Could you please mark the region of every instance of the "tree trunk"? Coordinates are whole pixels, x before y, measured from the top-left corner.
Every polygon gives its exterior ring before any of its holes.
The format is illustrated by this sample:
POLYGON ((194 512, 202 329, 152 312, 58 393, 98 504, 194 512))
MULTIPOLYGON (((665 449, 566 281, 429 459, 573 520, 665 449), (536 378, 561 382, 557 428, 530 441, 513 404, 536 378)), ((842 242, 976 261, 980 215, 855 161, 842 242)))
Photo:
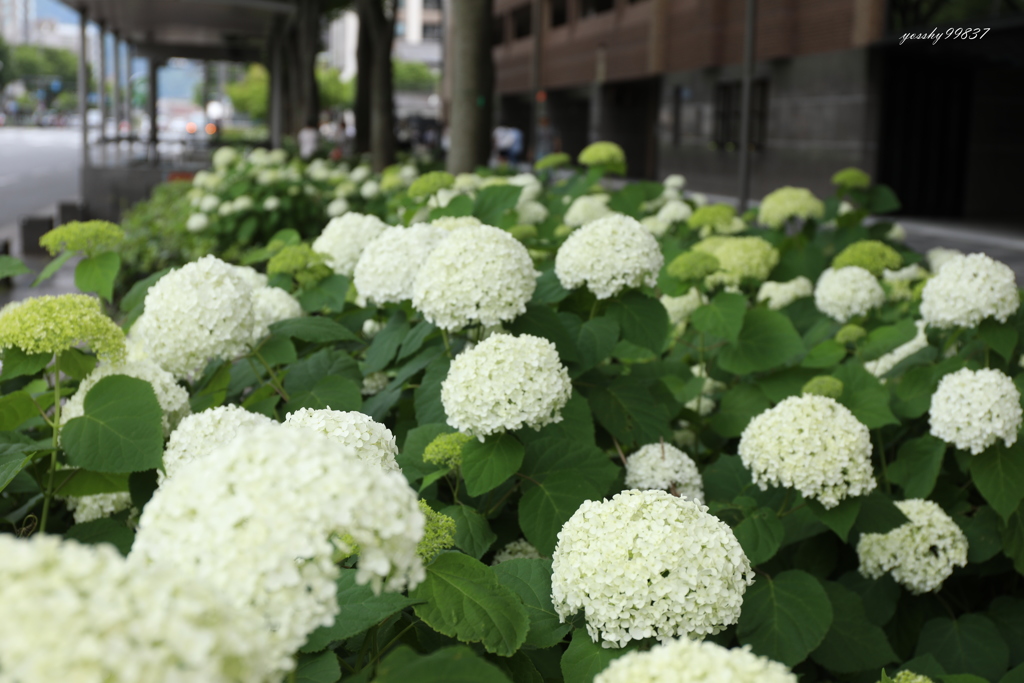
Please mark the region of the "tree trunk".
POLYGON ((361 2, 358 6, 359 26, 357 49, 357 70, 356 93, 354 110, 356 130, 355 141, 355 154, 362 154, 368 152, 370 148, 370 120, 371 81, 373 69, 373 57, 371 33, 369 27, 369 18, 365 11, 365 7, 361 2))
POLYGON ((458 1, 450 4, 452 15, 452 99, 449 126, 451 144, 447 160, 448 171, 452 173, 471 172, 479 165, 486 163, 490 150, 493 84, 493 65, 491 51, 492 0, 474 0, 470 2, 458 1))
POLYGON ((370 77, 370 149, 372 170, 378 172, 395 161, 393 92, 393 84, 391 60, 391 51, 394 33, 395 0, 359 0, 358 5, 362 25, 365 21, 369 33, 372 62, 370 77))
POLYGON ((293 135, 309 123, 316 125, 319 115, 319 93, 315 77, 315 58, 320 46, 320 11, 319 0, 297 0, 294 20, 283 33, 282 80, 282 129, 284 134, 293 135))

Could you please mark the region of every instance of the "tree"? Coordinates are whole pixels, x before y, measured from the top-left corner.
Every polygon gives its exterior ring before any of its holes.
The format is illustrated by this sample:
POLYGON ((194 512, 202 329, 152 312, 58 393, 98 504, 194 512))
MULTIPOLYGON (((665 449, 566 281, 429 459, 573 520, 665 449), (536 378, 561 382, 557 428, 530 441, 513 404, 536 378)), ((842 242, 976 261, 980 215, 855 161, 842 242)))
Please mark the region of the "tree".
MULTIPOLYGON (((0 76, 0 84, 22 79, 28 89, 35 91, 45 91, 47 103, 61 91, 73 91, 77 76, 77 57, 72 51, 56 48, 50 48, 27 45, 20 45, 10 48, 9 58, 0 57, 6 64, 0 76), (54 89, 54 83, 59 85, 54 89)), ((95 83, 90 78, 91 86, 95 83)))
POLYGON ((411 90, 434 90, 439 80, 439 76, 431 69, 424 64, 416 62, 408 62, 400 60, 393 60, 393 76, 395 89, 400 91, 411 90))
POLYGON ((449 129, 459 133, 451 135, 451 145, 447 160, 448 171, 454 173, 473 171, 476 166, 486 162, 490 148, 490 129, 492 109, 493 69, 490 34, 492 21, 492 0, 474 0, 470 2, 451 2, 453 51, 452 60, 452 99, 449 129))
POLYGON ((0 36, 0 91, 2 91, 6 84, 14 80, 11 76, 12 72, 12 66, 10 49, 6 42, 0 36))
MULTIPOLYGON (((393 92, 393 75, 391 65, 391 51, 393 42, 396 0, 356 0, 361 27, 365 22, 369 35, 372 61, 369 73, 370 93, 370 143, 371 165, 374 171, 380 171, 394 162, 395 156, 393 92)), ((360 70, 361 79, 365 73, 360 70)))
POLYGON ((340 73, 337 69, 321 67, 317 69, 316 76, 317 84, 320 91, 320 98, 323 106, 338 109, 351 107, 355 98, 355 84, 353 80, 345 81, 340 80, 340 73))
POLYGON ((227 84, 226 89, 227 94, 231 99, 234 109, 247 115, 255 120, 262 120, 266 117, 268 105, 269 81, 269 74, 266 68, 260 64, 250 64, 246 73, 245 78, 237 82, 227 84))

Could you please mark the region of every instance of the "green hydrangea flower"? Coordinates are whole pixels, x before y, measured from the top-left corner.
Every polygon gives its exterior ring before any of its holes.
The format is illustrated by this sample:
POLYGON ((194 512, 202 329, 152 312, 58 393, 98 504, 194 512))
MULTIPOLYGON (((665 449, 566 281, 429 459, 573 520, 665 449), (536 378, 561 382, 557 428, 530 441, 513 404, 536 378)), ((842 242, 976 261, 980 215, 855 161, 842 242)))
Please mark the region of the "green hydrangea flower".
POLYGON ((904 670, 899 672, 890 679, 894 683, 934 683, 932 679, 928 677, 908 670, 904 670))
POLYGON ((713 236, 702 240, 693 246, 691 250, 712 255, 717 259, 720 265, 719 270, 705 277, 705 285, 711 287, 720 285, 737 286, 744 280, 750 279, 760 281, 767 280, 772 269, 778 264, 780 256, 778 250, 766 240, 756 236, 737 237, 733 236, 713 236))
POLYGON ((74 252, 80 251, 91 257, 100 252, 109 250, 122 242, 125 237, 123 230, 116 224, 105 221, 93 220, 84 222, 73 221, 53 229, 44 234, 40 239, 40 245, 48 251, 52 257, 65 250, 74 252))
POLYGON ((462 450, 465 445, 473 439, 473 437, 459 432, 440 434, 425 448, 423 456, 424 462, 438 465, 444 467, 455 468, 461 464, 462 450))
POLYGON ((100 300, 84 294, 67 294, 58 296, 41 296, 10 304, 0 311, 0 349, 17 347, 27 354, 56 354, 76 346, 85 342, 102 361, 115 362, 122 360, 125 354, 125 336, 123 330, 101 311, 100 300))
POLYGON ((438 190, 452 187, 454 183, 454 176, 446 171, 431 171, 420 176, 412 182, 407 193, 412 197, 427 197, 435 194, 438 190))
POLYGON ((562 152, 555 152, 546 155, 536 162, 534 166, 536 171, 541 171, 555 168, 567 165, 571 163, 571 158, 569 154, 562 152))
POLYGON ((389 193, 397 190, 403 187, 405 183, 401 174, 401 164, 395 164, 385 168, 381 173, 380 184, 380 191, 383 193, 389 193))
POLYGON ((556 239, 560 239, 569 235, 573 230, 573 228, 563 223, 557 226, 554 231, 553 235, 556 239))
POLYGON ((721 204, 711 204, 698 207, 688 220, 689 226, 693 228, 709 227, 717 229, 724 229, 729 227, 736 214, 735 209, 729 205, 721 204))
POLYGON ((454 546, 454 535, 456 528, 456 523, 453 518, 433 510, 423 499, 418 501, 419 507, 426 519, 423 539, 418 544, 417 553, 425 564, 431 562, 442 552, 454 546))
POLYGON ((832 267, 837 269, 848 266, 858 266, 867 270, 877 277, 881 276, 886 269, 894 270, 899 268, 902 264, 902 256, 890 246, 878 240, 862 240, 849 245, 833 258, 832 267))
POLYGON ((304 288, 312 286, 329 276, 331 272, 330 268, 326 265, 324 256, 316 252, 306 243, 282 246, 278 252, 270 259, 267 265, 267 275, 285 274, 293 277, 304 288))
POLYGON ((521 241, 524 240, 537 237, 538 233, 537 226, 530 224, 518 224, 510 228, 509 231, 515 238, 521 241))
POLYGON ((847 167, 835 173, 832 177, 831 181, 835 186, 851 189, 867 189, 871 184, 871 177, 867 172, 855 167, 847 167))
POLYGON ((579 164, 589 167, 600 166, 605 168, 609 171, 621 175, 625 175, 627 169, 625 152, 618 144, 608 141, 599 141, 590 144, 581 151, 577 159, 579 164))
POLYGON ((839 399, 842 395, 844 386, 842 381, 834 377, 823 375, 813 378, 803 385, 802 394, 810 394, 823 396, 835 399, 839 399))
POLYGON ((809 189, 789 186, 785 186, 766 195, 759 206, 757 216, 758 222, 773 229, 780 229, 792 218, 809 219, 807 218, 821 219, 824 215, 824 204, 811 193, 809 189))
POLYGON ((677 256, 667 265, 666 272, 673 277, 685 281, 699 281, 717 271, 720 266, 720 262, 714 255, 701 251, 687 251, 677 256))
POLYGON ((863 327, 855 324, 846 324, 838 330, 835 336, 835 342, 842 344, 853 344, 866 336, 867 332, 863 327))

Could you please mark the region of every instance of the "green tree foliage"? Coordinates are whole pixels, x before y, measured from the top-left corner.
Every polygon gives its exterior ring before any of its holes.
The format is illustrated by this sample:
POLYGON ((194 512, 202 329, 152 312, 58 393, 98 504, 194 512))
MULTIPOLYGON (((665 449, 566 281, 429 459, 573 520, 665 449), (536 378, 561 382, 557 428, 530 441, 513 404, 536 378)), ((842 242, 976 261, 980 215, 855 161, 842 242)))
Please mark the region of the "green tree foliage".
POLYGON ((424 64, 416 62, 408 62, 394 59, 392 63, 395 90, 433 90, 439 81, 439 75, 424 64))

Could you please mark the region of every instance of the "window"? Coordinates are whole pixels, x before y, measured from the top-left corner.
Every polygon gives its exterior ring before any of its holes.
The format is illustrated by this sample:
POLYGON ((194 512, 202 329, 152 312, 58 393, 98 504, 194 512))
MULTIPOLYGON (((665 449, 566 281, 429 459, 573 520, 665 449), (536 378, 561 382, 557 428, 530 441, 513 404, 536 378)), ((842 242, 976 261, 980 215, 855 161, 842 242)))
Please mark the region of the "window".
POLYGON ((443 34, 442 25, 439 23, 424 23, 422 29, 422 36, 424 40, 433 41, 441 41, 443 38, 443 34))
POLYGON ((612 9, 614 4, 614 0, 582 0, 581 5, 581 16, 585 17, 591 15, 607 11, 612 9))
POLYGON ((511 12, 511 16, 513 27, 513 37, 517 39, 525 37, 530 35, 531 31, 532 8, 529 4, 518 8, 511 12))
POLYGON ((567 22, 568 17, 567 6, 567 0, 551 0, 551 26, 555 27, 563 25, 567 22))
MULTIPOLYGON (((737 82, 717 84, 715 92, 713 141, 719 148, 729 150, 738 149, 740 141, 742 110, 742 82, 737 82)), ((764 148, 767 130, 767 80, 754 80, 751 89, 751 105, 750 138, 751 149, 759 150, 764 148)))
POLYGON ((499 45, 503 43, 505 38, 504 27, 504 23, 505 15, 498 15, 493 17, 492 22, 492 45, 499 45))

